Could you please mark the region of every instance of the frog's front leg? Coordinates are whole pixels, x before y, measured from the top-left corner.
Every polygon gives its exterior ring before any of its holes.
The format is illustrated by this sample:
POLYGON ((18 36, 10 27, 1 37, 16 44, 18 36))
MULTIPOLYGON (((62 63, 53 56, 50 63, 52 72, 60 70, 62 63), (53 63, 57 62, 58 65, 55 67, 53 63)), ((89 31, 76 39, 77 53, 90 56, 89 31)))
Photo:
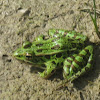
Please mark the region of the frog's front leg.
POLYGON ((48 78, 53 74, 54 74, 54 73, 56 69, 56 63, 55 65, 53 59, 52 61, 48 61, 44 63, 46 67, 46 68, 43 72, 39 72, 39 75, 43 78, 47 79, 48 78))
POLYGON ((79 54, 75 55, 75 54, 72 56, 67 58, 64 63, 64 68, 63 66, 64 71, 63 75, 65 79, 72 81, 77 78, 81 75, 85 73, 87 70, 91 68, 91 64, 93 57, 93 47, 92 46, 88 46, 84 48, 79 54))

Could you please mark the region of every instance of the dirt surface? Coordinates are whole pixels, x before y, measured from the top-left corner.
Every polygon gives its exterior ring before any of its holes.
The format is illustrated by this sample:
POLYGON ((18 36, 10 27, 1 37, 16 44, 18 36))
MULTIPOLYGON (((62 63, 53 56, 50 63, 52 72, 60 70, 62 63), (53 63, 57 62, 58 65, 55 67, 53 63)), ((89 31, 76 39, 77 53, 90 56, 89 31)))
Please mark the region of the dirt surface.
MULTIPOLYGON (((0 0, 0 100, 100 100, 100 45, 96 45, 99 40, 95 32, 93 24, 89 15, 88 10, 89 9, 90 9, 92 14, 93 12, 93 4, 92 0, 39 0, 0 0), (94 53, 95 55, 93 69, 87 73, 76 80, 72 83, 68 82, 66 87, 56 90, 55 88, 62 82, 62 77, 61 79, 62 74, 59 71, 55 74, 49 79, 47 80, 40 78, 38 74, 34 68, 34 66, 23 63, 19 61, 12 56, 12 54, 17 48, 21 46, 23 42, 27 40, 32 41, 33 41, 34 38, 40 34, 47 34, 48 30, 52 28, 59 29, 74 30, 82 33, 83 34, 88 36, 90 41, 94 43, 94 53)), ((100 26, 100 0, 96 0, 97 12, 98 17, 97 15, 98 26, 100 26)))

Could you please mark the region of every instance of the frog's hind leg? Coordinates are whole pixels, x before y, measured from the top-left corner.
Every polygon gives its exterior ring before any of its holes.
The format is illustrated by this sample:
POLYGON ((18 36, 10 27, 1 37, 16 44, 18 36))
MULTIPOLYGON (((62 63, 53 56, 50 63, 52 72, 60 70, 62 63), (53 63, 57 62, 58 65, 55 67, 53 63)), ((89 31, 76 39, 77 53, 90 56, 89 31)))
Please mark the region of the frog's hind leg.
POLYGON ((88 62, 86 66, 82 68, 82 70, 77 72, 77 73, 70 78, 70 81, 72 81, 79 77, 79 76, 84 74, 85 73, 90 69, 92 65, 91 64, 93 60, 93 56, 92 54, 89 58, 88 62))
POLYGON ((69 73, 71 73, 70 76, 72 76, 73 72, 72 68, 69 66, 71 66, 73 61, 74 61, 75 57, 79 54, 73 54, 72 56, 65 59, 63 69, 64 70, 63 75, 64 78, 68 77, 69 73))
POLYGON ((93 58, 93 48, 90 44, 90 46, 88 46, 84 49, 75 57, 74 58, 71 64, 70 65, 69 67, 68 65, 69 61, 67 59, 67 63, 64 63, 67 65, 64 65, 64 78, 65 78, 70 81, 72 81, 77 78, 81 75, 85 73, 86 71, 90 69, 92 65, 91 65, 93 58))

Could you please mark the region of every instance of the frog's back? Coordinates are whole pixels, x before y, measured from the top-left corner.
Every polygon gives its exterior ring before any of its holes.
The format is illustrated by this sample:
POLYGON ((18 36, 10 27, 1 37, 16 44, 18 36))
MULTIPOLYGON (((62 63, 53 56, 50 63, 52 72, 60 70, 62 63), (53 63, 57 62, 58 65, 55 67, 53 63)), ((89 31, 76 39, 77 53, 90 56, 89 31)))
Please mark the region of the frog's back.
POLYGON ((84 43, 87 39, 87 37, 79 33, 77 33, 73 31, 61 30, 60 30, 53 29, 49 30, 49 35, 45 37, 46 36, 40 36, 36 39, 37 40, 33 42, 32 47, 33 50, 36 56, 50 55, 59 53, 68 51, 69 50, 74 50, 74 48, 80 48, 80 45, 84 45, 84 43))

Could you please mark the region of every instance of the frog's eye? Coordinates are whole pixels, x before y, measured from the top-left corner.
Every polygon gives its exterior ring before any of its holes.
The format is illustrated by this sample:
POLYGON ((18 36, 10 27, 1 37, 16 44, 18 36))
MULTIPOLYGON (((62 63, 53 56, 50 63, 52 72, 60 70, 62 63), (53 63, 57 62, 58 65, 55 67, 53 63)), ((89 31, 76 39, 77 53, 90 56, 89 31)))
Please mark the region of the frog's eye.
POLYGON ((26 58, 26 60, 32 60, 32 56, 25 56, 26 58))
POLYGON ((27 48, 31 47, 32 43, 28 41, 27 40, 24 44, 23 42, 23 48, 27 48))

